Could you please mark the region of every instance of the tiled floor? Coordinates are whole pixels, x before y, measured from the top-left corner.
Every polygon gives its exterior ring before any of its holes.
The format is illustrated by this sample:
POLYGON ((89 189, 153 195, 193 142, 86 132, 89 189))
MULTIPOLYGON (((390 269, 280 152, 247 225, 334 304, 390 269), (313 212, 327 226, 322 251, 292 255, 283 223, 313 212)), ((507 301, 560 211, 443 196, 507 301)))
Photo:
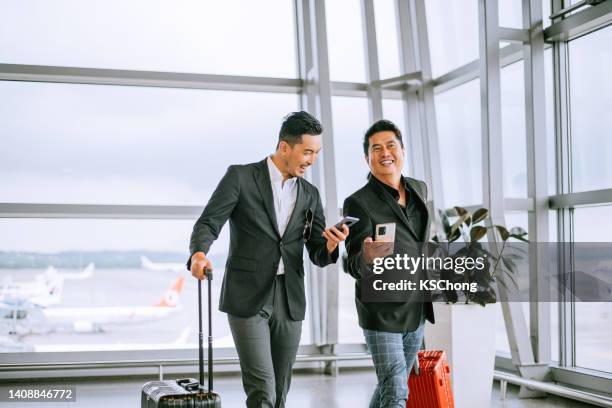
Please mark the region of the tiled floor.
MULTIPOLYGON (((310 373, 295 373, 287 402, 287 408, 352 408, 367 407, 367 403, 375 384, 375 377, 372 370, 344 370, 336 377, 310 373)), ((65 407, 74 408, 107 408, 140 407, 140 386, 148 379, 131 377, 127 379, 97 380, 89 380, 77 382, 73 380, 57 383, 44 382, 40 385, 54 384, 76 385, 76 403, 0 403, 8 408, 38 407, 49 408, 65 407)), ((529 408, 533 407, 544 408, 580 408, 592 406, 552 396, 543 399, 521 400, 517 399, 518 388, 508 385, 508 398, 504 402, 499 399, 499 385, 495 383, 490 407, 501 408, 529 408)), ((221 395, 224 408, 244 407, 244 397, 239 376, 235 374, 221 374, 216 379, 215 391, 221 395)), ((10 384, 0 384, 0 390, 10 388, 10 384)))

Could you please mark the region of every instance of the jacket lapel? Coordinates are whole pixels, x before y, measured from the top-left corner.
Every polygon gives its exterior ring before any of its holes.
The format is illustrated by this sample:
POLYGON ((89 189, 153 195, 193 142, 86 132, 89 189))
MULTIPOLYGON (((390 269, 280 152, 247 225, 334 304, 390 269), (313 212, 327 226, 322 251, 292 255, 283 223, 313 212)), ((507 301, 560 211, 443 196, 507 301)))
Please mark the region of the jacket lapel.
POLYGON ((424 236, 420 238, 423 243, 427 240, 427 235, 430 228, 430 224, 431 220, 429 216, 429 209, 427 205, 426 197, 422 196, 417 185, 415 185, 419 183, 414 182, 413 179, 406 177, 407 183, 411 189, 411 190, 418 199, 423 206, 426 212, 427 216, 426 226, 424 232, 424 236))
POLYGON ((275 213, 270 175, 267 166, 267 158, 257 164, 257 170, 255 176, 255 180, 263 201, 265 209, 274 230, 279 238, 281 237, 278 229, 278 225, 275 213))

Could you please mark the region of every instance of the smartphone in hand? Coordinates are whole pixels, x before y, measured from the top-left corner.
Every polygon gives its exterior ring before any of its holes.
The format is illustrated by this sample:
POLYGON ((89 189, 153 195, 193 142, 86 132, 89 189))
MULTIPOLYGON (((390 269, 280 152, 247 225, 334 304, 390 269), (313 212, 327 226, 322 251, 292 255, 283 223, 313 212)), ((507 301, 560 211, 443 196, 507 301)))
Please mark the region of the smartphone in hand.
POLYGON ((346 225, 349 228, 360 220, 358 218, 347 216, 346 216, 340 221, 334 225, 337 229, 341 230, 342 229, 342 225, 346 225))

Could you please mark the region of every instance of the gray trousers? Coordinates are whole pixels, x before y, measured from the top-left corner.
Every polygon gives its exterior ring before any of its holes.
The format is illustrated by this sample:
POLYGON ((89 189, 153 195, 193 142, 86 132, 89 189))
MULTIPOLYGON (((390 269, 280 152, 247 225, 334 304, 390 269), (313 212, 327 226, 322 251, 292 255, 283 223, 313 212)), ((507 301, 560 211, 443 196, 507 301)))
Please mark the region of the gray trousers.
POLYGON ((293 321, 289 315, 285 287, 284 276, 280 275, 275 278, 274 285, 262 310, 254 316, 245 318, 228 314, 229 323, 240 361, 242 376, 243 387, 247 396, 246 404, 247 408, 280 408, 285 407, 285 401, 290 385, 293 365, 297 352, 301 335, 302 321, 293 321))

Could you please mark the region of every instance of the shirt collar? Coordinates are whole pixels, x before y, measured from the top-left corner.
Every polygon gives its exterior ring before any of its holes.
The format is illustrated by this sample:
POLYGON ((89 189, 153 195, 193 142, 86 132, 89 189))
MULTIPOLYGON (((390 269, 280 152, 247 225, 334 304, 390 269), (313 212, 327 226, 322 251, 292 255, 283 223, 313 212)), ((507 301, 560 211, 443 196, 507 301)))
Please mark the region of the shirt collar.
MULTIPOLYGON (((398 190, 381 181, 374 176, 375 175, 370 174, 371 179, 376 183, 383 187, 383 189, 389 193, 395 201, 398 201, 400 197, 400 194, 398 190)), ((404 186, 405 190, 407 193, 410 198, 411 193, 410 189, 406 180, 402 174, 401 178, 401 182, 404 186)))
MULTIPOLYGON (((270 156, 268 156, 267 161, 268 168, 270 175, 272 183, 279 183, 283 186, 283 176, 281 172, 276 165, 272 160, 270 156)), ((295 183, 297 179, 295 176, 285 180, 285 183, 289 183, 290 186, 295 183)))

